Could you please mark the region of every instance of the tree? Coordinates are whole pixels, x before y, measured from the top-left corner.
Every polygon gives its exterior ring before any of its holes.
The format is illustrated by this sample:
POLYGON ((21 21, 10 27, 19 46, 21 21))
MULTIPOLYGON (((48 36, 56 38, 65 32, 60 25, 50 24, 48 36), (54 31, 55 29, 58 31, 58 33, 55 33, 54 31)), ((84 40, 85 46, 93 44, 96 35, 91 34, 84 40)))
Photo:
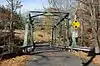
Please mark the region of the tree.
POLYGON ((17 45, 14 45, 14 38, 13 40, 14 36, 14 22, 16 22, 16 18, 13 17, 16 15, 16 11, 19 7, 20 9, 22 5, 21 6, 21 1, 17 0, 5 0, 8 2, 7 6, 8 6, 11 12, 11 14, 10 18, 11 16, 10 21, 10 32, 11 34, 9 38, 10 39, 9 42, 9 47, 10 45, 9 51, 12 51, 10 52, 14 51, 14 47, 17 45))
MULTIPOLYGON (((85 24, 88 23, 88 25, 92 29, 92 39, 91 40, 93 45, 92 47, 94 46, 96 49, 99 49, 96 51, 98 53, 100 49, 97 48, 100 48, 99 35, 100 32, 99 32, 99 29, 100 27, 99 27, 99 20, 100 18, 99 18, 99 14, 100 13, 98 9, 100 8, 100 5, 99 5, 100 4, 100 1, 99 0, 88 0, 88 1, 87 0, 78 0, 81 4, 82 7, 84 7, 79 9, 78 9, 80 11, 77 13, 77 15, 79 19, 81 18, 81 20, 85 21, 83 23, 85 24), (83 5, 83 6, 82 5, 83 5), (80 12, 80 13, 79 13, 80 12), (98 51, 98 52, 97 51, 98 51)), ((86 26, 86 25, 83 25, 86 26)))

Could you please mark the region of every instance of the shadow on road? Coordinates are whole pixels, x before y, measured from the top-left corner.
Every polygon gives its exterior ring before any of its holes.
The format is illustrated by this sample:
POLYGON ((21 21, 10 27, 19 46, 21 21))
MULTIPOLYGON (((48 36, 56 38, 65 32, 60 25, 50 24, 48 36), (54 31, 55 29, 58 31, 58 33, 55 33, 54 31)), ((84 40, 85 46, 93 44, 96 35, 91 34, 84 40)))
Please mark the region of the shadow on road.
POLYGON ((41 51, 43 50, 39 51, 33 52, 27 55, 36 55, 41 53, 50 52, 63 52, 60 50, 56 50, 52 49, 54 50, 45 50, 41 51))

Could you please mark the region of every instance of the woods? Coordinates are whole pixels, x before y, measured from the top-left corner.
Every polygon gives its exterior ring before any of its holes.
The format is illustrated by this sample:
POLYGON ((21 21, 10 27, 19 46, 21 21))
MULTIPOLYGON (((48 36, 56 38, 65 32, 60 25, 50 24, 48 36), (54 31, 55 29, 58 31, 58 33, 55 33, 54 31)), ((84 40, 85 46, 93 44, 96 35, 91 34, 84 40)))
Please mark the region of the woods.
MULTIPOLYGON (((15 37, 15 35, 14 30, 19 28, 23 26, 20 25, 24 25, 22 23, 22 16, 21 18, 20 14, 18 14, 16 10, 21 7, 17 7, 21 4, 20 3, 19 1, 9 0, 5 0, 9 3, 5 6, 3 5, 0 6, 0 37, 1 43, 0 41, 0 46, 3 46, 3 51, 7 51, 12 52, 17 51, 15 50, 14 49, 20 40, 20 39, 17 38, 19 37, 15 37)), ((2 53, 2 50, 1 51, 2 53)))
MULTIPOLYGON (((99 34, 100 32, 99 27, 100 29, 99 24, 99 19, 100 21, 99 15, 100 11, 98 10, 100 7, 100 1, 98 0, 94 1, 94 0, 89 1, 83 0, 78 0, 79 2, 79 6, 76 12, 77 18, 81 23, 82 24, 81 28, 82 34, 81 33, 82 40, 80 40, 84 43, 82 44, 90 44, 93 48, 93 45, 96 49, 99 48, 100 48, 100 42, 99 39, 100 41, 99 37, 100 35, 99 34), (87 34, 87 38, 86 36, 87 34), (87 43, 88 42, 90 43, 87 43)), ((97 49, 99 50, 95 50, 99 52, 100 49, 97 49)))

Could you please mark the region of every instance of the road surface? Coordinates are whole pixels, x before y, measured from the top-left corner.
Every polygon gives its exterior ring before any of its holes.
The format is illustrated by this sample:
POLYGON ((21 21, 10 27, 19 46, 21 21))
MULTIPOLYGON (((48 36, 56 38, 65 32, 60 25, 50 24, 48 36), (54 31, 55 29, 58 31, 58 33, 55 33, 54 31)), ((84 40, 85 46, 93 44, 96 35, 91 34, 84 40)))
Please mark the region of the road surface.
MULTIPOLYGON (((29 61, 28 60, 26 66, 84 66, 82 65, 82 61, 78 57, 75 57, 75 56, 71 55, 71 53, 65 51, 59 51, 59 50, 51 50, 51 49, 48 49, 48 47, 37 48, 36 51, 39 51, 39 52, 33 55, 32 55, 31 59, 29 61), (44 50, 43 48, 45 48, 44 50), (43 49, 43 50, 42 50, 43 49), (46 50, 45 49, 46 49, 46 50), (40 50, 40 51, 39 50, 40 50)), ((91 64, 87 66, 95 66, 91 64)))

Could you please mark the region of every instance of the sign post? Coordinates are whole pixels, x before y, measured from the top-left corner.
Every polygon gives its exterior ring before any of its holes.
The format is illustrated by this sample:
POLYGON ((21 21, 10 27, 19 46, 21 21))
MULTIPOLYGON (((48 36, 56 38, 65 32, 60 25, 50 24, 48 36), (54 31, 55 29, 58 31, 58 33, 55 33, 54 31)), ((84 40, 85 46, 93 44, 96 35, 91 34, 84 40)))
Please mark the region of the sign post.
POLYGON ((72 23, 72 28, 73 26, 72 31, 72 45, 70 46, 75 47, 77 47, 76 39, 78 36, 78 30, 77 30, 80 26, 80 22, 79 22, 76 20, 75 19, 72 23))
POLYGON ((72 47, 77 47, 76 39, 78 36, 78 31, 77 30, 73 30, 72 35, 72 47))

